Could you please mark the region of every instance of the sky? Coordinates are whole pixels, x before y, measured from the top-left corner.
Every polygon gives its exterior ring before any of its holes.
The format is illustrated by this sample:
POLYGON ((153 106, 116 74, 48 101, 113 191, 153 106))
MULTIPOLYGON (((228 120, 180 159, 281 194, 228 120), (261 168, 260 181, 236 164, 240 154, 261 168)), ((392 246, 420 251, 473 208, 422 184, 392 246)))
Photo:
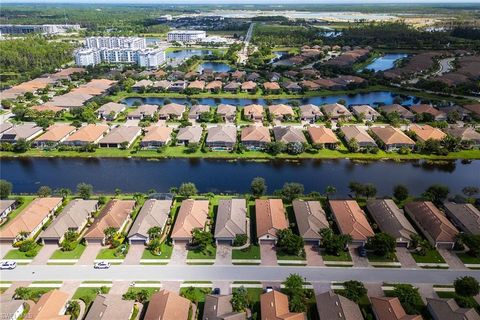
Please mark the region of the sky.
MULTIPOLYGON (((381 3, 386 4, 390 3, 405 4, 432 3, 447 3, 451 4, 460 3, 480 3, 480 0, 103 0, 99 3, 118 4, 150 4, 154 3, 173 4, 185 4, 189 3, 198 4, 296 4, 294 3, 301 4, 305 3, 312 4, 344 4, 348 3, 363 4, 381 3)), ((3 3, 83 3, 98 3, 100 1, 96 0, 18 0, 4 0, 3 3)))

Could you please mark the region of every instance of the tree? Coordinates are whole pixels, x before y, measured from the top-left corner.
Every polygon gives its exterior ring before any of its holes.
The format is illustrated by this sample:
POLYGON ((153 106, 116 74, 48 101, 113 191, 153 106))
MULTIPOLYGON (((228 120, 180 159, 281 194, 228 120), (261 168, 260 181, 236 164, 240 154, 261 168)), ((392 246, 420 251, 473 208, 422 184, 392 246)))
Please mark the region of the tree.
POLYGON ((347 142, 347 147, 350 152, 358 152, 360 148, 360 147, 356 139, 354 137, 347 142))
POLYGON ((267 143, 265 151, 270 154, 275 156, 285 151, 286 147, 284 143, 283 142, 275 141, 276 142, 271 142, 267 143))
POLYGON ((460 235, 459 233, 459 238, 469 249, 468 254, 474 257, 480 258, 480 235, 476 234, 477 235, 473 235, 462 233, 460 235))
POLYGON ((303 151, 304 153, 304 147, 302 143, 300 142, 289 142, 286 147, 287 152, 292 155, 297 155, 302 153, 303 151))
POLYGON ((155 239, 159 238, 162 232, 162 231, 161 227, 157 226, 153 226, 155 227, 151 227, 147 232, 148 235, 150 239, 155 239))
POLYGON ((6 199, 10 196, 12 189, 13 186, 12 185, 9 181, 2 179, 0 181, 0 199, 6 199))
POLYGON ((376 187, 372 184, 370 183, 368 183, 363 186, 364 194, 367 198, 372 198, 376 196, 377 191, 376 187))
POLYGON ((352 236, 344 234, 338 235, 333 232, 330 228, 326 228, 319 231, 322 239, 322 243, 326 253, 331 255, 335 255, 339 256, 341 251, 345 250, 347 244, 352 241, 352 236))
POLYGON ((337 190, 336 189, 334 186, 330 186, 330 185, 325 188, 325 193, 327 196, 327 197, 332 194, 335 194, 337 190))
POLYGON ((288 202, 291 202, 295 199, 302 195, 304 191, 304 187, 303 185, 299 183, 292 182, 290 183, 285 183, 283 187, 280 192, 282 199, 288 202))
POLYGON ((467 186, 462 189, 462 193, 466 195, 468 197, 472 197, 480 192, 480 189, 478 187, 472 186, 467 186))
POLYGON ((17 140, 13 147, 13 151, 19 153, 23 153, 27 151, 31 148, 31 142, 23 138, 21 138, 17 140))
POLYGON ((114 227, 107 227, 104 231, 105 238, 107 243, 110 243, 115 235, 117 233, 118 229, 114 227))
POLYGON ((182 183, 179 188, 178 190, 178 194, 183 197, 187 198, 197 194, 198 191, 194 183, 190 182, 186 182, 188 183, 182 183))
POLYGON ((342 295, 358 304, 361 298, 367 294, 367 290, 363 284, 363 283, 360 282, 351 280, 353 281, 348 281, 343 284, 345 291, 342 295))
POLYGON ((115 197, 118 197, 121 193, 121 189, 119 188, 115 188, 114 193, 115 193, 115 197))
POLYGON ((293 233, 291 229, 278 230, 277 235, 278 239, 277 244, 277 250, 284 253, 288 255, 300 256, 304 256, 304 241, 302 237, 293 233))
POLYGON ((93 187, 92 185, 84 183, 79 183, 77 186, 77 194, 83 199, 90 199, 92 193, 93 187))
POLYGON ((352 192, 354 193, 356 198, 357 198, 362 195, 363 195, 365 190, 363 185, 360 183, 352 181, 352 182, 349 183, 349 188, 351 193, 352 192))
POLYGON ((289 308, 291 312, 301 312, 306 311, 306 293, 303 287, 304 283, 304 279, 298 274, 290 274, 287 278, 284 283, 284 292, 289 298, 289 308))
POLYGON ((479 294, 480 286, 478 281, 474 278, 470 276, 465 276, 463 277, 457 278, 454 282, 455 291, 458 295, 466 297, 472 297, 478 294, 479 294))
POLYGON ((394 238, 388 234, 384 233, 376 233, 373 237, 369 239, 368 243, 368 247, 374 251, 375 255, 385 257, 389 257, 394 254, 396 246, 396 242, 394 238))
POLYGON ((80 306, 78 302, 78 301, 73 300, 68 303, 68 306, 66 310, 66 314, 71 316, 71 319, 75 320, 76 318, 77 320, 80 313, 80 306))
POLYGON ((53 193, 61 195, 63 199, 64 198, 65 199, 72 193, 70 189, 66 188, 62 188, 55 190, 55 192, 53 193))
POLYGON ((235 247, 237 247, 242 246, 246 244, 248 240, 248 236, 245 234, 237 234, 234 240, 233 245, 235 247))
POLYGON ((393 296, 397 297, 404 308, 407 314, 417 314, 421 313, 421 309, 423 305, 423 302, 417 288, 415 288, 409 284, 399 284, 395 286, 393 292, 393 296))
POLYGON ((403 201, 407 199, 409 195, 409 192, 407 187, 403 185, 395 185, 393 190, 393 194, 395 198, 399 201, 403 201))
POLYGON ((246 311, 246 310, 249 306, 248 292, 246 288, 242 286, 234 289, 232 293, 232 298, 230 302, 234 311, 239 312, 246 311))
POLYGON ((267 189, 266 182, 264 178, 260 177, 255 177, 252 181, 250 186, 252 194, 256 197, 259 197, 265 194, 267 189))
POLYGON ((194 229, 192 233, 192 246, 195 246, 197 251, 204 252, 204 250, 208 248, 208 246, 212 245, 213 243, 213 236, 211 232, 202 230, 200 229, 194 229))
POLYGON ((46 186, 42 186, 38 189, 37 194, 40 197, 47 197, 51 195, 52 193, 52 191, 50 187, 46 186))
POLYGON ((440 184, 434 184, 426 189, 426 190, 423 194, 424 197, 433 202, 438 204, 443 202, 447 197, 449 193, 449 189, 448 186, 440 184))

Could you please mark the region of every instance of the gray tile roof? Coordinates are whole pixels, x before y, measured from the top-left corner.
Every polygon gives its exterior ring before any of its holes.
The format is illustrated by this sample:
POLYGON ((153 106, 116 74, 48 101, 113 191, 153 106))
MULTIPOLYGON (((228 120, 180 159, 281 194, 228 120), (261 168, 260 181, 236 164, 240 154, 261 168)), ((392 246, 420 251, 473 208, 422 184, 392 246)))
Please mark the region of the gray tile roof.
POLYGON ((148 237, 148 231, 151 227, 158 226, 163 229, 168 219, 172 202, 171 200, 164 200, 148 199, 144 204, 133 224, 128 234, 128 238, 129 238, 135 235, 140 235, 146 238, 148 237))
POLYGON ((450 216, 454 220, 460 222, 461 229, 466 232, 472 234, 480 234, 480 211, 471 204, 458 204, 453 202, 449 202, 444 204, 446 211, 447 216, 450 216))
POLYGON ((230 126, 225 125, 221 126, 209 127, 206 141, 207 143, 220 142, 224 142, 235 143, 236 141, 237 135, 237 131, 235 126, 230 126))
POLYGON ((460 308, 453 298, 449 299, 444 299, 426 298, 427 302, 427 306, 430 312, 436 320, 480 320, 479 314, 472 308, 460 308))
POLYGON ((221 199, 219 202, 217 214, 216 218, 215 233, 215 238, 235 238, 236 235, 242 234, 246 234, 246 199, 221 199))
POLYGON ((276 141, 280 141, 285 143, 294 142, 299 142, 303 143, 307 142, 305 137, 301 129, 296 127, 289 126, 285 127, 281 126, 277 126, 273 128, 273 130, 274 136, 276 141))
POLYGON ((296 219, 300 235, 305 239, 314 240, 320 240, 320 236, 319 231, 325 228, 329 228, 329 224, 326 218, 326 215, 319 201, 312 201, 294 200, 292 204, 296 219))
POLYGON ((319 317, 322 320, 360 320, 364 319, 362 315, 361 311, 358 305, 350 300, 338 294, 333 293, 333 291, 330 291, 317 295, 316 299, 319 317))

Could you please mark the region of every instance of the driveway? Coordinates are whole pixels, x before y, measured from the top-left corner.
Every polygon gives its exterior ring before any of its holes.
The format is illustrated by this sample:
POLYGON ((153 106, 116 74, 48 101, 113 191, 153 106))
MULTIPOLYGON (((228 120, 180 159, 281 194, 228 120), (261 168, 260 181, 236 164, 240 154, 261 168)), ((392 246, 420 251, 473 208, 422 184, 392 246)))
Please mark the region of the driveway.
POLYGON ((143 244, 131 244, 129 248, 128 252, 123 262, 123 264, 136 265, 140 264, 140 261, 142 256, 145 249, 145 245, 143 244))
POLYGON ((9 244, 1 244, 0 247, 0 258, 3 258, 7 253, 8 252, 14 248, 9 244))
POLYGON ((123 295, 123 294, 127 292, 127 291, 130 286, 131 281, 114 281, 112 282, 112 286, 110 289, 109 294, 123 295))
POLYGON ((440 254, 444 259, 451 269, 461 269, 465 270, 468 269, 458 257, 456 254, 451 251, 447 249, 440 248, 436 248, 440 254))
POLYGON ((102 248, 102 244, 98 244, 92 243, 93 244, 88 244, 82 255, 79 260, 78 259, 77 265, 89 265, 93 264, 99 252, 102 248))
POLYGON ((220 294, 225 295, 227 295, 231 293, 231 288, 230 286, 231 282, 229 281, 213 281, 212 284, 212 289, 217 288, 221 289, 220 290, 220 294))
POLYGON ((174 244, 173 249, 169 264, 172 265, 184 265, 186 264, 187 254, 188 254, 187 247, 187 242, 176 241, 175 246, 174 244))
POLYGON ((71 299, 80 285, 82 283, 79 281, 67 281, 66 283, 65 281, 60 289, 60 290, 67 293, 69 295, 68 299, 71 299))
POLYGON ((434 290, 432 284, 417 284, 416 287, 418 287, 419 291, 420 294, 424 303, 426 304, 426 298, 438 298, 438 296, 434 290))
POLYGON ((396 250, 396 254, 397 258, 401 264, 402 268, 416 268, 418 267, 414 259, 406 247, 397 247, 396 250))
POLYGON ((217 246, 215 264, 218 265, 231 265, 232 263, 232 248, 230 244, 231 243, 218 243, 217 246))
POLYGON ((331 290, 331 283, 329 282, 312 282, 312 286, 315 294, 316 296, 323 293, 327 292, 331 290))
POLYGON ((367 295, 370 296, 377 297, 381 297, 385 296, 385 295, 382 289, 382 283, 364 283, 364 285, 367 290, 367 295))
POLYGON ((367 258, 365 257, 360 257, 358 254, 357 247, 353 247, 351 246, 347 249, 349 249, 349 252, 352 258, 354 268, 355 267, 371 267, 371 266, 367 258))
POLYGON ((306 258, 308 267, 309 266, 323 266, 325 265, 322 257, 319 251, 319 249, 318 245, 310 245, 306 244, 304 248, 306 253, 306 258))
POLYGON ((33 260, 30 264, 36 265, 47 264, 47 263, 49 259, 52 255, 54 251, 56 251, 60 247, 56 244, 45 244, 42 249, 38 252, 37 256, 33 258, 33 260))
POLYGON ((261 265, 271 266, 276 265, 277 265, 277 258, 276 253, 275 246, 273 242, 261 242, 260 245, 261 261, 261 265))
POLYGON ((180 281, 162 281, 161 284, 161 288, 178 294, 180 290, 180 287, 182 282, 180 281))

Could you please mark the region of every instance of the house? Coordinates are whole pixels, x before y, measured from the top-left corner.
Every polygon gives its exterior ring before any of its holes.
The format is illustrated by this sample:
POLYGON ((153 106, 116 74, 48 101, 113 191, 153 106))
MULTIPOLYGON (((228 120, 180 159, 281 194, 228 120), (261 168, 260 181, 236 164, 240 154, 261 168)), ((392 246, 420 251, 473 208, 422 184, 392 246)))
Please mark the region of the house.
POLYGON ((472 147, 476 148, 480 148, 480 133, 476 131, 473 127, 451 127, 453 128, 449 128, 445 129, 446 133, 447 133, 455 137, 460 138, 462 142, 466 142, 470 143, 472 147))
POLYGON ((163 233, 166 224, 169 218, 172 202, 171 200, 167 200, 147 199, 132 225, 127 237, 130 244, 136 243, 147 244, 151 241, 150 240, 148 232, 151 227, 160 227, 163 233))
POLYGON ((247 214, 246 199, 221 199, 219 201, 216 219, 215 230, 214 236, 216 243, 223 242, 230 242, 232 245, 237 235, 247 235, 246 214, 247 214))
POLYGON ((410 107, 410 110, 415 114, 419 115, 424 114, 428 114, 432 116, 433 120, 437 121, 441 121, 446 120, 446 115, 444 112, 440 111, 432 106, 433 105, 423 104, 417 104, 419 105, 414 105, 410 107))
POLYGON ((189 90, 198 91, 203 91, 205 89, 205 85, 206 85, 205 81, 201 80, 196 80, 189 83, 188 88, 189 90))
POLYGON ((171 82, 169 87, 168 90, 168 91, 175 92, 182 92, 186 89, 187 85, 187 84, 185 81, 181 80, 176 80, 178 81, 171 82))
POLYGON ((260 74, 256 72, 253 72, 249 74, 246 79, 248 81, 254 81, 254 82, 258 81, 261 77, 261 75, 260 74))
POLYGON ((275 126, 273 129, 274 136, 276 141, 279 142, 288 143, 295 142, 306 143, 307 141, 301 129, 301 128, 290 126, 285 127, 283 126, 275 126))
POLYGON ((335 134, 332 129, 328 128, 324 126, 309 126, 307 130, 310 137, 313 145, 320 146, 330 149, 336 149, 340 142, 335 134))
POLYGON ((305 242, 312 243, 318 245, 321 239, 320 230, 330 227, 326 217, 326 214, 321 205, 319 201, 312 201, 294 200, 292 203, 295 216, 297 223, 299 234, 303 238, 305 242))
POLYGON ((288 105, 282 104, 278 104, 274 105, 270 105, 268 106, 268 110, 273 119, 278 120, 293 120, 295 116, 295 113, 292 107, 288 105))
POLYGON ((89 243, 99 243, 104 244, 105 238, 104 231, 108 228, 115 228, 119 233, 123 230, 130 220, 130 215, 135 207, 135 200, 125 200, 113 199, 107 203, 93 223, 88 229, 84 236, 85 241, 89 243))
POLYGON ((2 122, 4 123, 0 123, 0 134, 12 128, 13 126, 13 124, 9 122, 2 122))
POLYGON ((158 112, 159 119, 165 120, 176 119, 180 119, 185 111, 187 106, 174 103, 169 103, 160 108, 158 112))
POLYGON ((216 111, 221 118, 223 122, 235 122, 237 110, 235 106, 228 104, 219 104, 216 111))
POLYGON ((99 146, 109 148, 111 147, 116 148, 129 148, 140 135, 141 135, 142 131, 140 127, 136 126, 129 126, 121 125, 114 128, 102 138, 99 142, 99 146))
POLYGON ((97 144, 109 130, 111 128, 107 125, 93 124, 89 124, 81 127, 69 136, 67 138, 63 143, 68 145, 77 146, 84 146, 90 144, 97 144))
POLYGON ((26 301, 24 300, 11 300, 3 299, 5 300, 0 300, 0 309, 5 316, 3 318, 6 320, 16 320, 21 319, 22 314, 23 314, 26 309, 26 301))
POLYGON ((464 105, 463 108, 471 112, 475 118, 480 116, 480 103, 478 104, 476 104, 464 105))
POLYGON ((14 210, 16 206, 17 202, 18 201, 11 199, 13 200, 5 199, 1 199, 0 202, 0 220, 2 220, 3 221, 6 217, 7 219, 8 214, 14 210))
POLYGON ((313 123, 315 122, 323 116, 323 114, 318 106, 311 104, 305 104, 307 105, 302 105, 299 107, 300 111, 300 119, 303 121, 308 121, 309 123, 313 123))
POLYGON ((268 79, 268 81, 275 82, 279 81, 281 77, 281 74, 280 74, 276 72, 268 72, 266 76, 266 79, 268 79))
POLYGON ((177 70, 172 71, 168 77, 169 80, 179 80, 184 79, 185 75, 185 72, 177 70))
POLYGON ((241 90, 244 92, 247 92, 252 93, 256 92, 257 88, 257 84, 255 82, 251 81, 245 81, 247 82, 243 82, 241 86, 241 90))
POLYGON ((241 129, 241 143, 249 150, 263 150, 267 144, 271 142, 271 138, 269 129, 263 126, 259 126, 251 125, 241 129))
POLYGON ((40 238, 43 244, 47 243, 60 244, 63 240, 65 233, 69 231, 72 231, 80 234, 87 224, 89 220, 98 209, 98 200, 92 200, 74 199, 68 203, 62 211, 48 227, 47 229, 40 234, 40 238))
POLYGON ((34 144, 39 147, 44 147, 53 146, 66 140, 76 129, 74 126, 60 123, 54 124, 49 127, 44 134, 35 139, 34 144))
POLYGON ((236 93, 241 87, 241 85, 240 83, 235 81, 231 81, 223 87, 223 90, 226 92, 236 93))
POLYGON ((334 103, 330 104, 324 104, 322 107, 322 111, 325 116, 332 120, 341 120, 345 121, 352 120, 352 114, 345 106, 338 103, 334 103))
POLYGON ((206 140, 205 145, 213 150, 232 150, 236 143, 237 135, 237 131, 236 126, 230 125, 219 125, 217 126, 208 128, 206 140))
POLYGON ((145 129, 145 134, 140 144, 142 148, 157 148, 166 145, 170 142, 173 130, 171 127, 156 125, 151 125, 145 129))
POLYGON ((111 121, 117 118, 118 114, 126 110, 126 105, 118 103, 110 102, 108 102, 96 110, 96 112, 99 118, 111 121))
POLYGON ((13 219, 5 225, 4 225, 0 231, 0 242, 5 243, 13 243, 22 239, 33 238, 49 220, 53 217, 55 212, 62 204, 62 198, 58 197, 43 197, 35 199, 13 219), (25 233, 25 235, 21 235, 21 233, 25 233))
POLYGON ((43 133, 43 129, 34 123, 25 123, 21 124, 15 125, 9 129, 6 130, 0 134, 0 142, 4 142, 13 143, 18 142, 21 138, 27 141, 31 141, 43 133))
POLYGON ((40 105, 36 105, 29 108, 32 110, 34 110, 41 114, 48 112, 54 113, 55 115, 59 115, 63 114, 66 110, 66 109, 62 107, 52 106, 40 105))
POLYGON ((186 146, 191 143, 196 143, 197 145, 200 141, 202 137, 203 128, 200 126, 187 126, 189 127, 184 127, 180 128, 176 136, 177 144, 182 144, 186 146))
POLYGON ((353 113, 358 119, 362 119, 364 120, 373 122, 377 120, 377 118, 381 115, 377 111, 370 106, 368 105, 357 105, 351 107, 353 113))
POLYGON ((263 119, 264 110, 263 106, 256 104, 249 104, 251 105, 246 105, 243 109, 243 115, 246 119, 256 121, 262 121, 263 119))
POLYGON ((446 134, 439 129, 431 126, 429 125, 424 125, 412 124, 409 128, 410 131, 414 132, 416 137, 418 141, 424 142, 430 139, 435 140, 441 140, 445 138, 446 134))
POLYGON ((368 147, 375 147, 377 146, 374 139, 371 137, 363 127, 353 125, 351 126, 342 126, 340 129, 344 136, 345 141, 348 143, 353 139, 357 142, 360 149, 368 147))
POLYGON ((304 90, 309 91, 316 91, 320 89, 321 87, 320 85, 312 81, 308 80, 304 80, 299 83, 299 84, 304 90))
POLYGON ((267 82, 263 83, 264 92, 273 93, 278 93, 282 90, 277 82, 267 82))
POLYGON ((222 89, 222 85, 223 85, 221 81, 217 80, 216 80, 208 83, 205 87, 206 90, 212 92, 220 92, 222 89))
POLYGON ((411 111, 404 107, 398 104, 392 104, 390 105, 383 105, 379 106, 379 110, 384 113, 388 115, 394 112, 398 114, 400 118, 412 121, 415 117, 413 113, 411 111))
POLYGON ((40 298, 37 303, 34 304, 28 312, 28 319, 37 320, 68 320, 72 317, 69 315, 65 315, 67 304, 69 300, 69 294, 63 291, 57 290, 59 289, 55 289, 43 294, 40 298))
POLYGON ((185 72, 184 79, 187 80, 192 81, 196 79, 199 75, 199 73, 195 71, 191 71, 186 73, 185 72))
POLYGON ((282 200, 280 199, 256 199, 255 204, 256 226, 257 236, 260 243, 276 243, 277 239, 277 232, 280 230, 289 228, 285 213, 282 200))
POLYGON ((413 236, 417 234, 417 233, 404 214, 398 207, 392 199, 372 199, 367 201, 367 210, 373 218, 381 231, 395 238, 398 247, 407 247, 409 246, 413 236))
POLYGON ((137 81, 132 87, 133 90, 139 92, 143 92, 154 85, 153 81, 146 79, 142 79, 144 80, 137 81))
POLYGON ((188 117, 191 120, 199 120, 199 118, 202 113, 206 113, 210 114, 210 106, 208 105, 201 105, 197 104, 192 106, 189 112, 188 117))
POLYGON ((398 298, 396 297, 370 297, 371 307, 376 320, 423 320, 422 315, 407 315, 398 298))
POLYGON ((414 141, 399 129, 391 126, 386 126, 384 127, 373 127, 370 129, 371 131, 379 141, 379 146, 388 151, 399 150, 397 149, 404 148, 413 149, 415 145, 414 141))
POLYGON ((374 232, 369 224, 364 211, 363 211, 355 200, 330 200, 329 205, 335 221, 339 229, 342 234, 350 235, 352 238, 352 244, 361 245, 365 245, 369 238, 374 237, 374 232))
POLYGON ((131 300, 123 300, 122 295, 118 294, 101 294, 97 295, 90 308, 84 320, 107 320, 111 319, 122 320, 127 320, 131 319, 134 309, 135 301, 131 300))
POLYGON ((289 305, 288 296, 276 290, 272 290, 272 291, 265 293, 260 296, 261 320, 305 320, 306 318, 305 313, 294 313, 289 311, 289 305))
POLYGON ((192 239, 192 232, 196 229, 202 229, 202 230, 206 227, 209 217, 209 200, 200 200, 186 199, 188 200, 183 200, 174 225, 173 230, 171 234, 171 238, 174 244, 179 241, 186 241, 190 242, 192 239))
POLYGON ((297 82, 287 81, 288 82, 283 82, 282 85, 283 89, 289 92, 297 93, 301 91, 302 89, 302 88, 297 82))
POLYGON ((426 201, 416 201, 405 204, 404 211, 409 215, 419 229, 421 229, 424 234, 431 244, 436 247, 449 248, 449 249, 453 248, 456 241, 456 237, 459 232, 455 227, 440 211, 432 202, 426 201))
POLYGON ((192 312, 193 308, 192 302, 176 293, 162 289, 151 296, 144 318, 144 320, 158 320, 162 319, 166 320, 170 319, 181 320, 193 320, 192 314, 196 312, 192 312))
POLYGON ((328 90, 340 90, 345 88, 345 85, 331 79, 319 78, 321 79, 316 79, 312 81, 320 87, 320 88, 328 90))
POLYGON ((171 82, 167 80, 161 80, 159 81, 155 81, 152 88, 157 91, 159 91, 163 92, 169 90, 170 86, 171 86, 171 82))
POLYGON ((139 106, 127 114, 127 119, 131 120, 133 119, 137 120, 141 120, 147 117, 152 118, 153 118, 158 109, 157 105, 144 104, 139 106))
POLYGON ((203 320, 246 320, 247 318, 245 312, 234 312, 231 302, 233 295, 215 295, 209 294, 205 296, 204 310, 203 313, 203 320))
POLYGON ((341 295, 337 294, 332 291, 330 291, 317 295, 316 298, 318 313, 320 320, 362 320, 364 319, 361 311, 358 305, 352 301, 346 298, 341 295))
POLYGON ((246 72, 244 71, 237 70, 232 73, 231 74, 231 78, 236 80, 239 81, 243 80, 245 78, 246 74, 246 72))
POLYGON ((450 218, 454 225, 458 226, 462 231, 468 234, 475 235, 480 234, 480 211, 472 204, 468 203, 462 204, 463 203, 446 202, 444 204, 446 216, 450 218))
POLYGON ((435 298, 426 298, 427 302, 427 308, 432 317, 433 320, 479 320, 480 318, 479 314, 476 312, 474 308, 460 308, 454 298, 445 299, 435 298))

